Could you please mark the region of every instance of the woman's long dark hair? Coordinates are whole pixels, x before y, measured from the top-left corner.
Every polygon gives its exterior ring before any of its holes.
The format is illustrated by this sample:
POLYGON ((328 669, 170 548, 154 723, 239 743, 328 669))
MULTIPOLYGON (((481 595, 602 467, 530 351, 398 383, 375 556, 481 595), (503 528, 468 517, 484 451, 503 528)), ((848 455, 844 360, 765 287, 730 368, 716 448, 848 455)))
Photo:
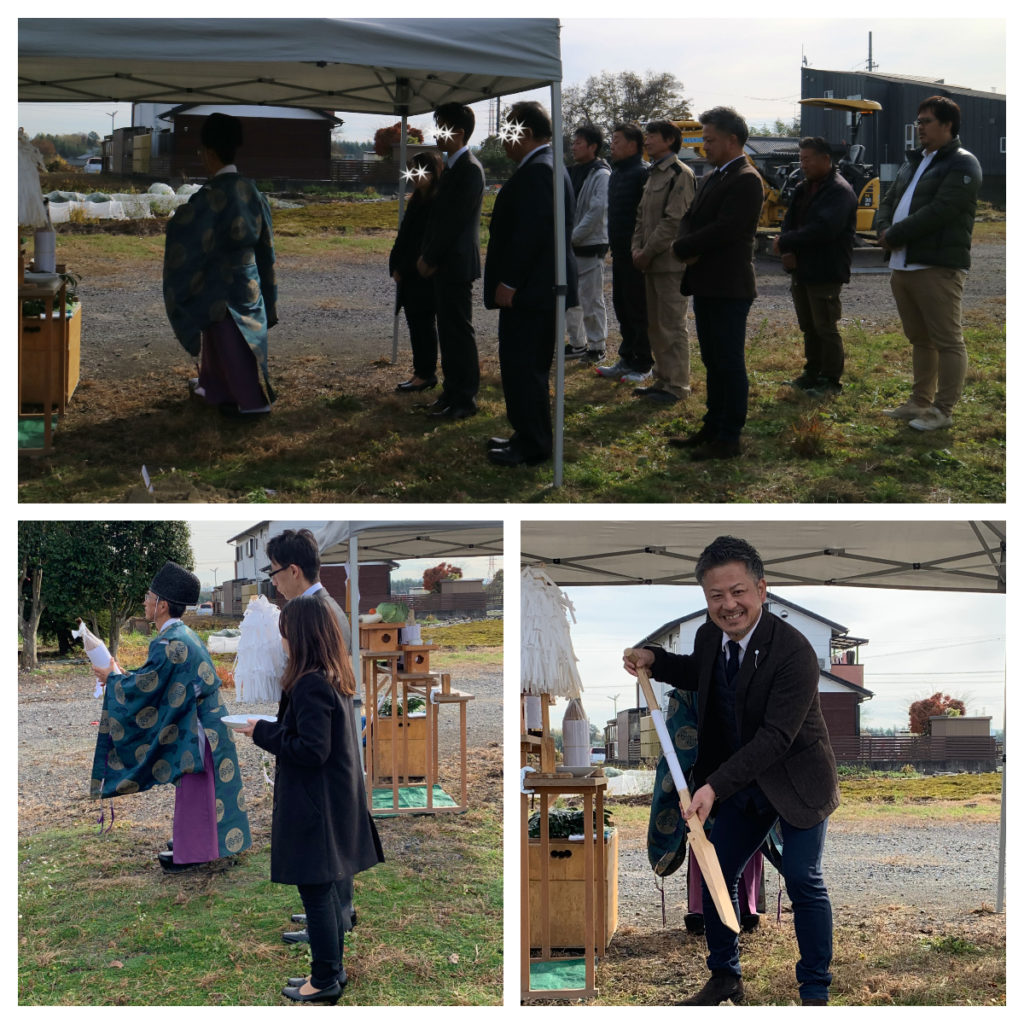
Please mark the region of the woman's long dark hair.
POLYGON ((406 164, 410 170, 420 167, 424 168, 429 175, 431 184, 424 192, 414 191, 410 200, 410 204, 431 201, 437 193, 439 186, 439 180, 444 166, 441 154, 435 150, 426 150, 413 155, 406 164))
POLYGON ((326 602, 314 595, 294 598, 285 604, 279 617, 279 631, 288 643, 289 657, 281 684, 283 691, 288 692, 302 676, 312 672, 321 673, 332 687, 345 696, 355 693, 355 681, 344 639, 333 612, 326 602))

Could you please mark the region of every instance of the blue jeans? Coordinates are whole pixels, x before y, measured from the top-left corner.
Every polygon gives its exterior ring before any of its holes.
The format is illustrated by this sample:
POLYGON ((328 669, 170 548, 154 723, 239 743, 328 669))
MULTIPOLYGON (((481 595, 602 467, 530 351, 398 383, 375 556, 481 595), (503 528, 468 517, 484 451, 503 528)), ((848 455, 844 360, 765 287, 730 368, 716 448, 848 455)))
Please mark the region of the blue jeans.
MULTIPOLYGON (((783 838, 783 875, 793 910, 794 924, 800 955, 795 969, 801 999, 827 999, 832 976, 829 969, 832 957, 832 910, 820 867, 828 819, 811 828, 799 829, 782 820, 757 786, 747 788, 718 805, 711 836, 738 917, 737 885, 747 862, 762 844, 776 820, 780 820, 783 838)), ((706 965, 713 973, 741 975, 738 936, 720 922, 705 881, 703 888, 705 931, 709 954, 706 965)))
POLYGON ((346 919, 345 906, 346 894, 351 894, 351 879, 340 879, 334 882, 298 885, 298 889, 307 918, 307 926, 312 961, 310 983, 314 988, 322 990, 345 978, 343 967, 344 937, 346 919))

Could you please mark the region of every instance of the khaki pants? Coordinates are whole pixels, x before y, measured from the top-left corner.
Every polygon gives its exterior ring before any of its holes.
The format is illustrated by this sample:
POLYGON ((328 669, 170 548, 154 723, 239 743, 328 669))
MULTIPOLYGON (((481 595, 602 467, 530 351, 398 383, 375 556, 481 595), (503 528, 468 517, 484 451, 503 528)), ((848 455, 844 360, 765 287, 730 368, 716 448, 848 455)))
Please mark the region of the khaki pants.
POLYGON ((922 406, 934 405, 948 416, 961 395, 967 367, 967 354, 962 332, 961 299, 967 271, 950 268, 929 267, 914 271, 894 270, 891 275, 891 287, 901 319, 904 332, 913 347, 913 389, 911 401, 922 406))
POLYGON ((683 271, 645 273, 649 342, 654 363, 652 386, 668 392, 679 398, 686 398, 690 392, 690 372, 689 349, 686 322, 687 298, 679 292, 683 271))

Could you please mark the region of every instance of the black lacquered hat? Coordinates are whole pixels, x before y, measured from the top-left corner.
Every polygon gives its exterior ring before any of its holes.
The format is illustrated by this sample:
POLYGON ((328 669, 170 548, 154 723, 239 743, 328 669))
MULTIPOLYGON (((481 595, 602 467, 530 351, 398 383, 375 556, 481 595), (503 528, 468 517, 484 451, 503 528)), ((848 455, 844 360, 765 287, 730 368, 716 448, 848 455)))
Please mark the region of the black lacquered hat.
POLYGON ((197 576, 174 562, 167 561, 151 581, 150 589, 153 594, 168 602, 188 605, 197 603, 200 593, 200 582, 197 576))

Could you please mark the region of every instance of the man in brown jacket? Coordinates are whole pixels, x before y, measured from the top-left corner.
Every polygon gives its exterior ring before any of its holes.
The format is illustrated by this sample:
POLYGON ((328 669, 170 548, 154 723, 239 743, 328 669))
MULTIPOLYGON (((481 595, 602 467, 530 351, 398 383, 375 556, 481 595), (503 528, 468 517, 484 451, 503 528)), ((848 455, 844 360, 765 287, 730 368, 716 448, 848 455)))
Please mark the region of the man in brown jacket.
POLYGON ((651 163, 649 175, 639 204, 632 245, 633 264, 644 273, 648 316, 648 332, 653 360, 653 378, 650 386, 634 388, 633 396, 671 405, 690 394, 689 349, 685 318, 687 303, 680 291, 683 265, 671 250, 681 219, 693 199, 696 185, 695 174, 677 157, 681 144, 681 131, 671 121, 653 121, 646 126, 645 148, 651 163))
MULTIPOLYGON (((693 769, 695 790, 687 817, 698 828, 715 808, 711 838, 735 906, 737 885, 745 866, 778 820, 783 836, 783 869, 800 955, 795 971, 803 1005, 826 1005, 832 976, 832 912, 820 867, 828 818, 839 802, 837 771, 818 697, 819 666, 814 649, 800 632, 764 608, 767 594, 763 563, 756 550, 744 540, 722 535, 708 546, 697 561, 694 575, 704 591, 709 620, 697 631, 692 655, 673 654, 658 648, 630 648, 624 652, 624 666, 632 676, 642 666, 656 679, 698 694, 698 754, 693 769)), ((712 1005, 743 1000, 738 937, 719 920, 705 882, 703 901, 710 981, 683 1005, 712 1005)))

